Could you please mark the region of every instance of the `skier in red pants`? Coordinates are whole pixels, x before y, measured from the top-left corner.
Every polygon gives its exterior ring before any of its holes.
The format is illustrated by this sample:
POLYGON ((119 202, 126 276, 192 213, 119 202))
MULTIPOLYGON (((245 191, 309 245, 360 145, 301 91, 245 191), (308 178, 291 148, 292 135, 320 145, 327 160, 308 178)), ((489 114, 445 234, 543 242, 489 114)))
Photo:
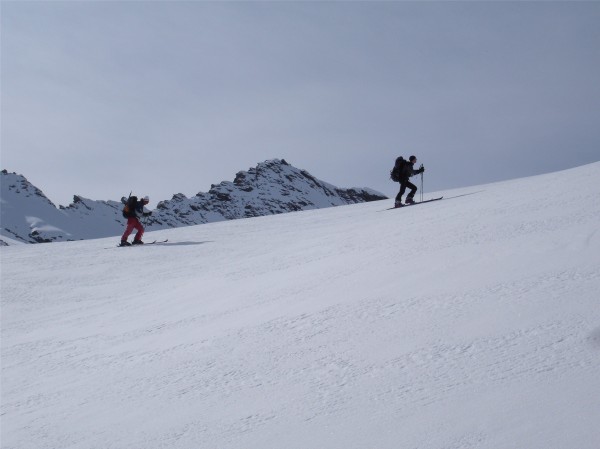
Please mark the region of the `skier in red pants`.
POLYGON ((123 210, 123 216, 128 219, 126 229, 122 237, 120 246, 127 246, 139 244, 143 244, 142 237, 144 232, 144 228, 139 219, 139 218, 149 216, 153 213, 151 212, 147 212, 143 209, 149 202, 149 197, 145 196, 143 199, 138 201, 136 196, 131 196, 127 201, 123 210), (132 243, 128 243, 127 239, 134 229, 137 230, 136 234, 132 243))

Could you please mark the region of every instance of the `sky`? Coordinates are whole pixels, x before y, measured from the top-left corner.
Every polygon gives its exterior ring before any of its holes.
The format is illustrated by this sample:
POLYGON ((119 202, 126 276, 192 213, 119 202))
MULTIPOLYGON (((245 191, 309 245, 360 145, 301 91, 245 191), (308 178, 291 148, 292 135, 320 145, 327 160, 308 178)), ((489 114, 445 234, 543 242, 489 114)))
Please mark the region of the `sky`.
POLYGON ((151 206, 180 192, 190 197, 263 161, 279 157, 338 187, 369 187, 393 197, 399 188, 388 177, 396 157, 415 155, 425 167, 424 192, 428 192, 555 171, 600 160, 600 2, 141 2, 23 2, 1 1, 1 168, 24 175, 56 204, 69 205, 74 194, 97 200, 116 200, 131 193, 151 196, 151 206))

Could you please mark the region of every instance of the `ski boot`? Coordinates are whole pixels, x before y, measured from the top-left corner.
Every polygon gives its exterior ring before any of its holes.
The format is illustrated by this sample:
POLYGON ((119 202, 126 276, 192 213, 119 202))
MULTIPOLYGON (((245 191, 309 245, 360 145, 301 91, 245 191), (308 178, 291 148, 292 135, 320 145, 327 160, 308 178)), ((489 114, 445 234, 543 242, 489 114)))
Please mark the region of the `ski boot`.
POLYGON ((123 240, 122 240, 119 246, 121 247, 130 246, 131 246, 131 243, 127 242, 129 241, 123 240))
POLYGON ((412 197, 405 199, 405 204, 407 205, 411 205, 416 203, 415 202, 412 197))
POLYGON ((132 245, 140 245, 144 244, 144 242, 140 240, 134 240, 132 243, 132 245))

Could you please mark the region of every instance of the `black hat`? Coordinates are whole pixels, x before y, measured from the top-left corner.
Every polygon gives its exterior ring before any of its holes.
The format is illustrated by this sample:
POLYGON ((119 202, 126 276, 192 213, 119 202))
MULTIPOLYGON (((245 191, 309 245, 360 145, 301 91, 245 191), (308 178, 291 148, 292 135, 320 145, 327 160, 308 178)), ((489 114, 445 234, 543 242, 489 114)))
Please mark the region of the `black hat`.
POLYGON ((412 155, 408 158, 410 159, 408 160, 412 162, 417 160, 416 156, 412 155))

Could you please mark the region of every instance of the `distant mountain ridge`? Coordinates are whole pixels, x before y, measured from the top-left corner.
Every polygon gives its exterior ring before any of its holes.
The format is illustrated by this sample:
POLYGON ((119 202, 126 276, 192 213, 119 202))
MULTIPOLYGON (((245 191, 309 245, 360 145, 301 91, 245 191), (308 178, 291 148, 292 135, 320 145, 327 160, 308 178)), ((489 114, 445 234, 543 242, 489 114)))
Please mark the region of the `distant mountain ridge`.
MULTIPOLYGON (((159 202, 145 229, 154 230, 200 224, 219 221, 253 217, 381 200, 388 198, 381 193, 368 188, 340 188, 315 178, 307 171, 294 167, 281 158, 263 162, 248 170, 238 172, 233 182, 225 181, 213 186, 207 193, 201 192, 190 198, 180 193, 167 200, 159 202)), ((124 220, 121 213, 122 205, 120 201, 100 201, 87 199, 77 195, 69 206, 55 206, 40 189, 28 182, 24 176, 2 170, 1 175, 1 206, 2 210, 0 236, 0 244, 14 241, 28 243, 76 240, 116 236, 124 231, 124 220)))

